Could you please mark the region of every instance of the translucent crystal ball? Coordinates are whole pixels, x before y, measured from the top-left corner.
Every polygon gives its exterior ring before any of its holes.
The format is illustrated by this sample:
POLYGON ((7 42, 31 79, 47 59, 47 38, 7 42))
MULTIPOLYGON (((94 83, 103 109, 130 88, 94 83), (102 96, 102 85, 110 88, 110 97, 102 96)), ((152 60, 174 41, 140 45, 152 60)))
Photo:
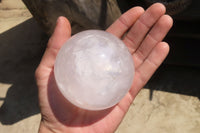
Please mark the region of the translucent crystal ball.
POLYGON ((134 65, 132 57, 124 43, 119 39, 113 35, 104 31, 98 30, 88 30, 79 33, 71 37, 63 46, 60 50, 57 56, 55 64, 54 71, 56 82, 59 89, 66 99, 75 105, 81 108, 89 110, 102 110, 113 106, 119 102, 126 94, 129 90, 132 84, 134 75, 134 65))

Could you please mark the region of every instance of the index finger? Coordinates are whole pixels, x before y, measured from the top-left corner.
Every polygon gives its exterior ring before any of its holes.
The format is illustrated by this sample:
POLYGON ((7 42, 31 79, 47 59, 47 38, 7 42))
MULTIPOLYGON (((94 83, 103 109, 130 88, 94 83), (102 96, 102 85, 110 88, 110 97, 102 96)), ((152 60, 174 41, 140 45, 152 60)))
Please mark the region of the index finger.
POLYGON ((129 10, 120 16, 106 31, 120 38, 122 38, 122 37, 124 34, 136 21, 144 12, 144 9, 141 7, 136 7, 129 9, 129 10))

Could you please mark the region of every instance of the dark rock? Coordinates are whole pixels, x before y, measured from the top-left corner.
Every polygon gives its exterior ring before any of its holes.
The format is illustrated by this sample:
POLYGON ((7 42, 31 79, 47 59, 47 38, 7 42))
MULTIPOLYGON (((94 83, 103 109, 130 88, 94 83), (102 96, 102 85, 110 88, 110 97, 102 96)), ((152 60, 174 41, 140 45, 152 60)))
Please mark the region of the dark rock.
MULTIPOLYGON (((121 13, 115 0, 23 0, 23 1, 30 11, 34 17, 48 34, 52 34, 54 28, 56 23, 57 18, 60 16, 64 16, 68 18, 73 26, 75 25, 77 30, 82 30, 95 28, 96 29, 104 29, 108 27, 111 23, 119 17, 121 13)), ((76 29, 73 33, 77 32, 76 29)))

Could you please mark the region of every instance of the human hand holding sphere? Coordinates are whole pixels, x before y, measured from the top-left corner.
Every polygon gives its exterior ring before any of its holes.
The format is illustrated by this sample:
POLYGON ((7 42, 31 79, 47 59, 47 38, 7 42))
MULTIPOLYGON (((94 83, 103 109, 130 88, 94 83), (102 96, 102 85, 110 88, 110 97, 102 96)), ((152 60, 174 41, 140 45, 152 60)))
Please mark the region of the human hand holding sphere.
POLYGON ((133 82, 128 92, 119 103, 112 107, 104 110, 94 111, 85 110, 75 106, 65 99, 65 98, 60 92, 54 78, 54 70, 53 72, 56 57, 61 47, 71 36, 71 30, 70 25, 66 18, 62 17, 59 18, 54 32, 48 43, 48 45, 40 64, 36 71, 36 79, 39 91, 39 101, 42 117, 39 132, 97 132, 114 132, 120 123, 132 102, 139 91, 146 83, 165 58, 169 50, 168 44, 162 41, 172 25, 172 19, 168 15, 164 15, 165 9, 163 5, 159 4, 154 4, 145 11, 141 7, 136 7, 131 9, 125 13, 108 28, 107 32, 111 33, 122 40, 128 48, 134 62, 135 70, 135 74, 133 82))

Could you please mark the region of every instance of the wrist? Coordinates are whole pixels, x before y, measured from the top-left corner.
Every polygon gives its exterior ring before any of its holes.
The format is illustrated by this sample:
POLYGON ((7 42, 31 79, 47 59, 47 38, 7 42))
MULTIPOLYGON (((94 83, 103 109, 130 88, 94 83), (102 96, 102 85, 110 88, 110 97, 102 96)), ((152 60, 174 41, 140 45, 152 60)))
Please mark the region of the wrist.
POLYGON ((46 121, 41 120, 40 125, 38 131, 38 133, 64 133, 65 131, 66 130, 62 129, 62 125, 58 125, 54 126, 56 125, 52 126, 51 124, 46 123, 46 121), (58 129, 54 127, 59 127, 59 129, 58 129))
POLYGON ((53 131, 49 128, 42 122, 41 121, 39 128, 38 133, 56 133, 53 131))

